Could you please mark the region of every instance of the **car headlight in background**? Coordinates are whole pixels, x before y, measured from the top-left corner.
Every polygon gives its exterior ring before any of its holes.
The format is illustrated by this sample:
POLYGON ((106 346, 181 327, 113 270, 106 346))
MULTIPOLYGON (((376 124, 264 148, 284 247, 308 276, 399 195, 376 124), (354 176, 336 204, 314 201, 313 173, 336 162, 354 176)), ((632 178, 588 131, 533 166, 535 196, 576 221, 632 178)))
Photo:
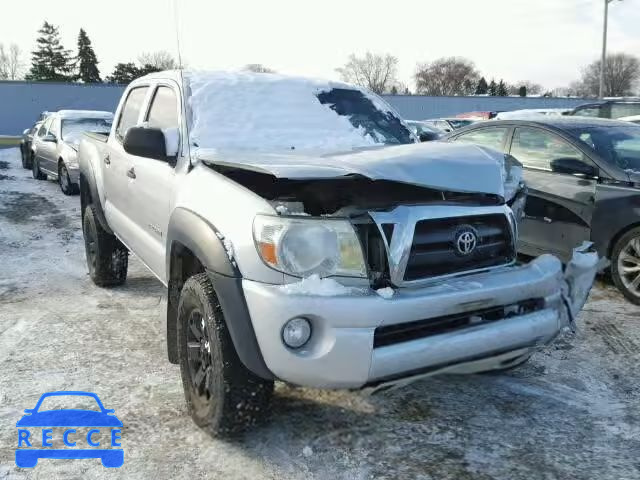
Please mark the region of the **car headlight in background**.
POLYGON ((301 277, 317 274, 321 277, 342 276, 366 278, 367 272, 360 242, 350 222, 340 219, 289 217, 258 215, 254 221, 254 239, 259 255, 266 264, 277 270, 290 275, 301 277))

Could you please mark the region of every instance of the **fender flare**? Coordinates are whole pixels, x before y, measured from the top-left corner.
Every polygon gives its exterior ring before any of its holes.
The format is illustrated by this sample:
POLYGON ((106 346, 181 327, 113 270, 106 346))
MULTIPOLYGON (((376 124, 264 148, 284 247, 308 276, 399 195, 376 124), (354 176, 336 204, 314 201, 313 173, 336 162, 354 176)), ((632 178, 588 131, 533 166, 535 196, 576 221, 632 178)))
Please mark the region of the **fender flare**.
POLYGON ((80 164, 80 179, 79 177, 80 189, 81 213, 83 218, 85 209, 88 204, 92 204, 94 206, 97 218, 103 229, 107 231, 110 234, 114 234, 108 224, 100 199, 92 165, 89 163, 82 161, 80 164))
POLYGON ((222 241, 220 232, 208 221, 193 211, 179 207, 172 212, 166 236, 168 298, 167 307, 167 343, 169 360, 173 363, 178 363, 178 347, 177 342, 179 290, 176 279, 171 270, 174 252, 176 243, 190 250, 204 268, 215 290, 233 343, 238 356, 245 367, 255 374, 265 379, 275 378, 264 362, 255 334, 242 288, 242 278, 236 264, 229 257, 222 241))

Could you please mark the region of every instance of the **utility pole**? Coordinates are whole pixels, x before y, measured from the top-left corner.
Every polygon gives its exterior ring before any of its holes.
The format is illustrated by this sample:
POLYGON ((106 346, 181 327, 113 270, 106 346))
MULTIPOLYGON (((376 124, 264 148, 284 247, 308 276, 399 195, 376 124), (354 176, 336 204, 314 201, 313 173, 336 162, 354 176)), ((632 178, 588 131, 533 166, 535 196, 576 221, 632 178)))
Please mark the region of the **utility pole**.
POLYGON ((604 94, 604 81, 605 71, 606 55, 607 41, 608 19, 608 10, 609 4, 615 0, 604 0, 604 18, 603 35, 602 52, 600 73, 599 88, 599 98, 603 98, 604 94))

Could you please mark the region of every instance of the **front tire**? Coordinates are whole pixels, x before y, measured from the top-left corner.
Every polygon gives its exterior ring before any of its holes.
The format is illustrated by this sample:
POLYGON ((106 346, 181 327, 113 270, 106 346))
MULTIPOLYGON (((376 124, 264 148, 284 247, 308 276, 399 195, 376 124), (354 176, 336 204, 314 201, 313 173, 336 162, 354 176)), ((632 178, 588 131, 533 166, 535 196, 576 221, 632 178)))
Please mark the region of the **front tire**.
POLYGON ((39 180, 46 180, 47 176, 40 170, 38 161, 35 157, 35 155, 31 154, 31 159, 32 175, 34 179, 39 180))
POLYGON ((187 408, 194 422, 212 436, 231 436, 241 433, 264 419, 268 414, 273 392, 273 382, 262 379, 251 372, 243 365, 237 354, 226 325, 223 313, 210 280, 206 274, 198 274, 189 278, 185 283, 181 292, 178 308, 178 326, 179 360, 182 380, 187 408))
POLYGON ((29 152, 27 151, 21 146, 20 150, 21 152, 21 159, 22 167, 27 170, 32 168, 31 163, 29 157, 29 152))
POLYGON ((95 284, 102 287, 117 286, 125 283, 128 269, 128 250, 115 236, 107 232, 98 221, 94 206, 90 205, 85 208, 83 223, 83 231, 87 264, 90 277, 95 284))
POLYGON ((58 168, 58 183, 62 192, 67 196, 74 195, 79 193, 79 189, 77 185, 71 182, 68 172, 65 165, 63 161, 60 161, 58 168))
POLYGON ((611 276, 615 286, 619 289, 626 299, 635 304, 640 306, 640 227, 636 227, 623 235, 615 244, 612 250, 611 261, 611 276))

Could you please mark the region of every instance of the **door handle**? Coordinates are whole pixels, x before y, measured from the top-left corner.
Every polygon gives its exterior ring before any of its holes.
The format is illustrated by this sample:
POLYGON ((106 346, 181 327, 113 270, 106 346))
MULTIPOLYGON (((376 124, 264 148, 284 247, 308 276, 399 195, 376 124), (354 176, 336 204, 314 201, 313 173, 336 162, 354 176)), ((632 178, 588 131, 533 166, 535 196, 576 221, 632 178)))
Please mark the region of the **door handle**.
POLYGON ((110 155, 108 154, 106 154, 103 159, 105 164, 108 165, 110 165, 111 161, 110 163, 110 155))
POLYGON ((127 170, 127 176, 130 178, 135 179, 136 177, 135 171, 133 166, 129 170, 127 170))

